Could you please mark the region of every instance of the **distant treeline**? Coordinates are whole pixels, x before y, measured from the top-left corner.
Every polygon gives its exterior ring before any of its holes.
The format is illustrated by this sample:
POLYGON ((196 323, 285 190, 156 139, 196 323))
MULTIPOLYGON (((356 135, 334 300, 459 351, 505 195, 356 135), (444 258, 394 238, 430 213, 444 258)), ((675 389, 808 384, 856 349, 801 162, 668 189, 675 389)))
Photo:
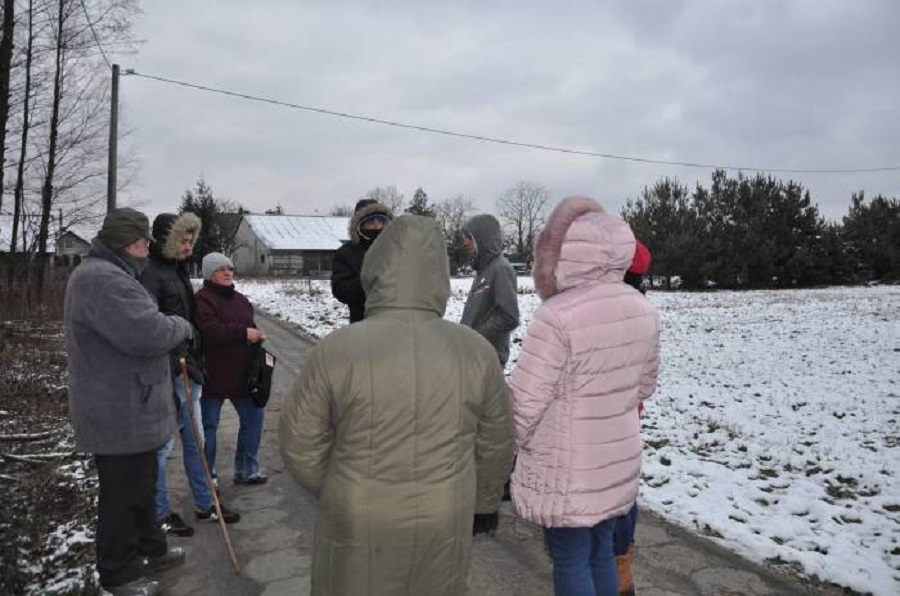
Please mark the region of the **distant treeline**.
POLYGON ((761 175, 729 177, 725 171, 719 170, 713 174, 711 188, 698 185, 691 191, 676 179, 666 178, 643 190, 639 198, 627 202, 621 213, 631 225, 637 237, 649 247, 653 256, 651 274, 668 282, 677 277, 682 289, 723 288, 739 289, 801 287, 876 282, 900 283, 900 200, 879 195, 868 201, 860 191, 851 197, 848 213, 840 223, 826 222, 800 183, 761 175))

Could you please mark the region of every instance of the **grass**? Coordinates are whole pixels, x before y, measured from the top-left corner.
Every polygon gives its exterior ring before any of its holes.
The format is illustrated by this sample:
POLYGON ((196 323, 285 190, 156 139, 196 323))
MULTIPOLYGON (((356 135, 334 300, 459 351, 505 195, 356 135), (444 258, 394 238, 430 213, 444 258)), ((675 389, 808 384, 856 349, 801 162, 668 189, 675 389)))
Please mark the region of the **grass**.
POLYGON ((93 526, 96 494, 96 476, 91 460, 74 452, 72 431, 69 423, 66 389, 66 358, 61 319, 65 280, 64 271, 52 271, 42 290, 7 284, 0 288, 0 306, 6 320, 0 321, 0 594, 57 594, 76 596, 97 593, 94 572, 93 526))

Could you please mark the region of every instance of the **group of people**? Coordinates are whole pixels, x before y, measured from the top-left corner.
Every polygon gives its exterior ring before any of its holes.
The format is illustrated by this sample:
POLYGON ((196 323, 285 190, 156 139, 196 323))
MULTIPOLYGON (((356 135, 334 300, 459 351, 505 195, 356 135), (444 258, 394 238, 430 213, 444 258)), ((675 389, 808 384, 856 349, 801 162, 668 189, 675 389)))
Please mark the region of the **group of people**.
POLYGON ((200 234, 201 220, 191 213, 157 215, 151 229, 147 215, 127 207, 109 212, 83 263, 72 273, 66 289, 64 322, 68 354, 69 405, 78 450, 94 454, 99 481, 96 545, 100 587, 113 596, 152 596, 159 593, 159 584, 147 575, 183 564, 185 549, 167 545, 167 534, 186 537, 195 532, 171 506, 166 483, 166 461, 174 447, 176 433, 180 436, 184 469, 192 494, 196 520, 236 523, 241 517, 220 503, 215 507, 219 492, 216 462, 216 438, 222 404, 230 399, 241 421, 235 453, 233 480, 235 484, 264 484, 267 479, 259 470, 258 453, 265 413, 248 398, 249 346, 267 339, 256 326, 250 302, 233 287, 234 264, 221 253, 209 253, 202 260, 203 287, 194 293, 186 265, 200 234))
POLYGON ((464 594, 473 534, 496 530, 504 483, 511 473, 511 495, 519 516, 542 526, 553 563, 554 590, 560 596, 634 594, 630 571, 641 457, 640 406, 656 389, 660 324, 656 309, 636 288, 649 263, 649 251, 635 239, 629 226, 588 197, 569 197, 556 206, 536 243, 533 277, 542 303, 534 314, 508 385, 504 377, 511 334, 519 323, 515 272, 503 256, 500 223, 491 215, 476 215, 464 227, 462 242, 472 258, 475 275, 460 325, 443 319, 451 288, 445 240, 435 220, 408 214, 395 219, 388 208, 373 201, 360 201, 351 220, 351 241, 335 254, 332 283, 334 296, 349 306, 351 324, 328 335, 314 348, 284 404, 279 421, 279 442, 286 469, 319 503, 311 573, 312 595, 464 594))
MULTIPOLYGON (((394 214, 376 201, 360 201, 350 222, 351 241, 335 252, 331 291, 349 307, 351 324, 333 332, 312 349, 282 408, 278 425, 280 449, 287 471, 319 501, 311 571, 312 595, 465 594, 473 535, 495 531, 505 483, 519 516, 543 527, 557 596, 634 594, 630 571, 641 457, 640 410, 657 385, 659 314, 637 289, 650 257, 626 223, 587 197, 569 197, 555 207, 537 241, 532 275, 540 300, 508 383, 504 375, 512 333, 519 324, 516 274, 502 254, 502 229, 493 215, 475 215, 465 226, 461 240, 476 272, 460 324, 443 319, 451 288, 446 241, 434 218, 394 214)), ((165 463, 178 433, 197 520, 217 520, 216 432, 224 399, 231 400, 241 421, 232 478, 236 484, 265 484, 257 458, 265 413, 247 397, 248 346, 264 341, 247 298, 234 289, 234 266, 225 255, 213 252, 202 259, 203 287, 194 294, 185 265, 199 234, 201 222, 191 213, 159 215, 151 227, 145 214, 124 207, 108 214, 87 258, 70 276, 65 301, 70 407, 78 450, 94 454, 99 479, 97 565, 102 587, 115 596, 153 596, 160 588, 147 574, 182 564, 185 549, 167 545, 166 534, 189 537, 194 531, 172 508, 166 490, 165 463)), ((219 503, 223 521, 234 524, 241 517, 219 503)))

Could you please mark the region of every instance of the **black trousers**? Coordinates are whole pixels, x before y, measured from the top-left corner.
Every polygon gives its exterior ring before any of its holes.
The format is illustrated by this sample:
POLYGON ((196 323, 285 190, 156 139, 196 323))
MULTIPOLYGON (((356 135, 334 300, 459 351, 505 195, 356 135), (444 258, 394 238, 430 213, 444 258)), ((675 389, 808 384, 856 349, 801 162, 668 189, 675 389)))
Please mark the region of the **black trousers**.
POLYGON ((94 455, 99 478, 99 496, 96 540, 97 556, 97 567, 102 587, 114 587, 133 581, 145 575, 142 558, 147 557, 157 557, 167 553, 166 537, 156 522, 155 509, 155 488, 158 470, 156 449, 144 453, 124 455, 94 455))

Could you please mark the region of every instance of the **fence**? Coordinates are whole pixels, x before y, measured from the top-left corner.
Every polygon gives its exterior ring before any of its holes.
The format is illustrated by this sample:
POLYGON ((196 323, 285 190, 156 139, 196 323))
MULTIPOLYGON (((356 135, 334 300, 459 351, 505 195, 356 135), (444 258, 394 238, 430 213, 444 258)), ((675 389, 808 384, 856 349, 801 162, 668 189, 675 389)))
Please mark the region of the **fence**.
POLYGON ((21 320, 34 320, 49 321, 62 319, 64 296, 66 284, 73 267, 52 266, 49 259, 34 258, 19 254, 0 253, 0 320, 6 321, 21 320))

